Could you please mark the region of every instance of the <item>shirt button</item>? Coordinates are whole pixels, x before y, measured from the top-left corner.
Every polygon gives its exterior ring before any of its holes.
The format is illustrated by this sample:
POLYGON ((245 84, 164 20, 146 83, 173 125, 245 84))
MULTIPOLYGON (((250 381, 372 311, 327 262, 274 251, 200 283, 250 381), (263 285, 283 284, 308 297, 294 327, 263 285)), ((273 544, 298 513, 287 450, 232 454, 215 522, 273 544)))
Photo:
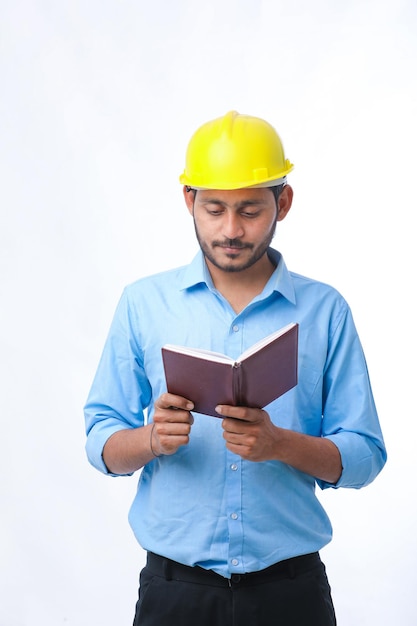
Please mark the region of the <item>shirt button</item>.
POLYGON ((234 325, 232 328, 233 332, 237 332, 239 331, 239 327, 238 325, 234 325))
POLYGON ((232 513, 231 516, 232 519, 234 520, 238 519, 238 517, 237 513, 232 513))
POLYGON ((230 468, 232 471, 236 471, 238 468, 237 464, 233 463, 234 464, 231 464, 230 468))
POLYGON ((239 563, 238 559, 233 558, 231 562, 233 566, 237 566, 239 563))

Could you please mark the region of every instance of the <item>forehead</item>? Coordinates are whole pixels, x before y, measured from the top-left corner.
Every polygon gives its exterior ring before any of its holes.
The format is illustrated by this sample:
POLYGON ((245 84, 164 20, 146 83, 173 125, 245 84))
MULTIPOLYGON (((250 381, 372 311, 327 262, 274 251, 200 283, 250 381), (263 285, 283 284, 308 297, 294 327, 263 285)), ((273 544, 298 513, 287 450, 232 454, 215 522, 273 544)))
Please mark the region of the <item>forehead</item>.
POLYGON ((274 203, 274 197, 270 189, 266 188, 242 188, 244 189, 228 190, 210 190, 206 189, 202 190, 198 190, 196 199, 202 202, 219 202, 228 205, 232 205, 245 203, 252 204, 267 204, 274 203))

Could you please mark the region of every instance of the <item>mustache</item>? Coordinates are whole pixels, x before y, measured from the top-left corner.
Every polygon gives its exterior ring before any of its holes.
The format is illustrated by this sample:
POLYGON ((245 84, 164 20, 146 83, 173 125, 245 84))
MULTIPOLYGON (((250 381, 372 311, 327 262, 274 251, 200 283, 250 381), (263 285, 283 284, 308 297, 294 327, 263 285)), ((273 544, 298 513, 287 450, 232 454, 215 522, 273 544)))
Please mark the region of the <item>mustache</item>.
POLYGON ((244 249, 246 248, 251 249, 253 248, 253 244, 249 243, 245 243, 240 240, 241 239, 235 238, 233 239, 226 239, 222 241, 213 241, 212 244, 213 247, 228 247, 240 249, 244 249))

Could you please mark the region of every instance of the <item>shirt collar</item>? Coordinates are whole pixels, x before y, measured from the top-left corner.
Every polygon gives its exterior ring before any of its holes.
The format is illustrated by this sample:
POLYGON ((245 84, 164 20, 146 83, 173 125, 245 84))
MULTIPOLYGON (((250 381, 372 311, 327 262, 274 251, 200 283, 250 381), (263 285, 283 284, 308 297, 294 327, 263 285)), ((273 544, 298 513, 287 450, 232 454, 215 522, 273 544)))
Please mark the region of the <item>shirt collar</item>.
MULTIPOLYGON (((268 254, 276 266, 274 271, 264 289, 264 297, 275 291, 279 293, 293 304, 296 302, 295 292, 293 282, 290 273, 287 268, 281 253, 272 248, 268 248, 268 254)), ((199 250, 193 260, 186 268, 181 285, 180 289, 189 289, 203 283, 207 285, 210 289, 214 288, 213 283, 201 250, 199 250)))
POLYGON ((279 293, 294 305, 296 302, 295 290, 292 278, 281 253, 273 248, 269 248, 268 255, 276 266, 276 267, 267 285, 271 290, 279 293))

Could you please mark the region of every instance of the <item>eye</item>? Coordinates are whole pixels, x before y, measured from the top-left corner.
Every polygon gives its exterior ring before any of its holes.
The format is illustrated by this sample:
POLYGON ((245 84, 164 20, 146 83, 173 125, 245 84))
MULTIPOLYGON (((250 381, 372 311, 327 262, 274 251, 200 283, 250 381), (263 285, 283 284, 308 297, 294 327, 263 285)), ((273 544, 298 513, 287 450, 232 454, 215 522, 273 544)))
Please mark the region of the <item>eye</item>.
POLYGON ((254 218, 258 216, 260 212, 259 210, 246 210, 241 212, 241 215, 249 219, 254 218))
POLYGON ((221 215, 224 213, 224 209, 220 206, 215 204, 209 204, 205 206, 205 210, 211 215, 216 216, 221 215))

